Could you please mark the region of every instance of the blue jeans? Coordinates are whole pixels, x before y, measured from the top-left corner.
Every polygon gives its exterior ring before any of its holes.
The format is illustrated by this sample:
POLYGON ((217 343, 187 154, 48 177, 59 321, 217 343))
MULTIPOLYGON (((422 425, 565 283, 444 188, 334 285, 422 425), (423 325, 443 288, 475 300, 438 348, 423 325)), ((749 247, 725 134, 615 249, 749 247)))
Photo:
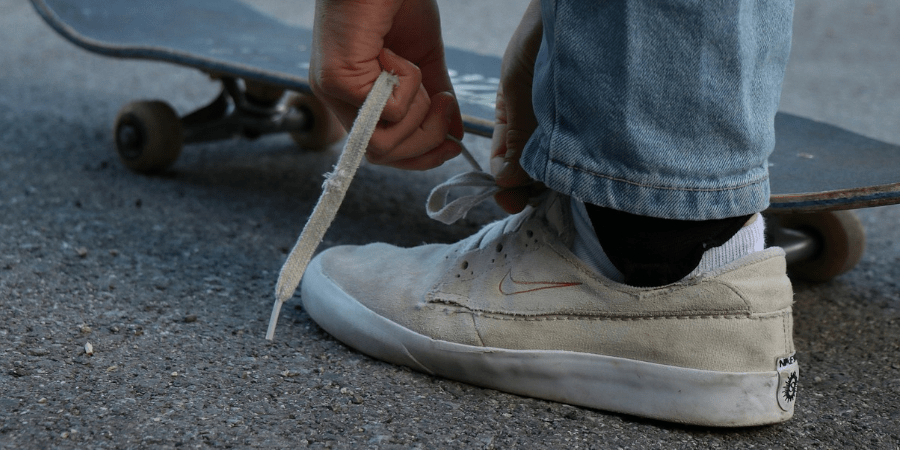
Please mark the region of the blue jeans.
POLYGON ((683 220, 708 220, 751 214, 767 208, 769 197, 767 159, 774 146, 774 120, 790 48, 793 0, 542 0, 544 34, 535 69, 533 101, 539 126, 524 150, 521 163, 529 174, 552 189, 593 204, 640 215, 683 220))

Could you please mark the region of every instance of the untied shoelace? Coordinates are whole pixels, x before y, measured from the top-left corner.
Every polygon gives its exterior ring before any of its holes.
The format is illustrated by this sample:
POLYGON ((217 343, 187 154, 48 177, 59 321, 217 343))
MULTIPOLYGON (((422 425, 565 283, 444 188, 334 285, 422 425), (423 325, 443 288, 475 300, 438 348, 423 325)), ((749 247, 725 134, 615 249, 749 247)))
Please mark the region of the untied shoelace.
MULTIPOLYGON (((282 304, 293 296, 315 251, 333 220, 360 164, 385 106, 399 80, 398 76, 382 71, 365 100, 349 133, 343 150, 333 172, 327 174, 319 200, 282 268, 275 289, 275 301, 268 326, 266 340, 272 340, 282 304)), ((426 210, 430 218, 449 224, 464 217, 471 208, 489 198, 501 190, 491 174, 484 172, 468 150, 457 140, 462 148, 462 154, 475 170, 457 175, 435 187, 430 193, 426 203, 426 210), (474 194, 461 196, 448 203, 450 192, 456 188, 478 188, 474 194)))

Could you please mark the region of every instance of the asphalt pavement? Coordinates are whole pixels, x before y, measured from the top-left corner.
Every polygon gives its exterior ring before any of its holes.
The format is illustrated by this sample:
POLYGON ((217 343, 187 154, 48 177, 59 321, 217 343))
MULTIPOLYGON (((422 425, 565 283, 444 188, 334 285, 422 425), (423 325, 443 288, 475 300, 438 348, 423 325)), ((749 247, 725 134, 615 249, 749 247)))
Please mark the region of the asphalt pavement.
MULTIPOLYGON (((151 178, 128 172, 114 155, 110 127, 119 107, 137 98, 162 98, 183 113, 213 98, 218 88, 202 73, 165 64, 107 59, 78 49, 51 31, 24 0, 1 0, 0 5, 0 448, 745 448, 900 448, 900 207, 881 207, 858 212, 868 231, 867 252, 856 269, 825 284, 795 283, 795 330, 801 376, 795 419, 780 425, 732 430, 685 427, 510 395, 428 376, 366 358, 332 339, 310 320, 295 297, 284 307, 274 343, 264 339, 277 273, 319 195, 323 174, 333 166, 340 148, 317 153, 299 152, 286 135, 190 146, 171 170, 151 178)), ((782 99, 782 110, 900 144, 900 1, 801 0, 797 6, 794 48, 782 99)), ((483 206, 459 225, 445 226, 427 219, 422 208, 429 188, 467 167, 456 160, 434 171, 415 173, 363 165, 323 246, 383 241, 401 245, 456 241, 501 214, 483 206)), ((447 44, 500 55, 526 1, 441 1, 447 44)), ((312 2, 254 1, 250 3, 286 21, 309 23, 312 2)), ((485 161, 488 141, 468 136, 466 141, 485 161)))

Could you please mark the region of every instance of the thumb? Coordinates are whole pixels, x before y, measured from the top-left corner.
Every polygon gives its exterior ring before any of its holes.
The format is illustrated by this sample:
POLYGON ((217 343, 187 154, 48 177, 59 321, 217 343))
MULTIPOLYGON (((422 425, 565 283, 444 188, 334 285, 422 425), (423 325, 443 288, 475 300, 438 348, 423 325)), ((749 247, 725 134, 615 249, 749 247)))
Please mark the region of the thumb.
POLYGON ((498 185, 502 187, 515 187, 528 184, 532 181, 530 177, 521 166, 520 159, 525 146, 536 128, 536 123, 530 103, 530 95, 526 96, 527 105, 516 104, 523 98, 519 96, 505 97, 502 84, 497 93, 496 110, 496 122, 492 140, 491 155, 491 171, 495 178, 498 185))

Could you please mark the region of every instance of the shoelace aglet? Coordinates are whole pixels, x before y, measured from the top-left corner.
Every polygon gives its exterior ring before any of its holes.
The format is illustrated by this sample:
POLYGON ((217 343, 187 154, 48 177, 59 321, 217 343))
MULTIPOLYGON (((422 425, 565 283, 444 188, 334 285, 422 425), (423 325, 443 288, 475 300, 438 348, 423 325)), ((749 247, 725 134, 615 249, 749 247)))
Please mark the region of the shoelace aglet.
POLYGON ((314 252, 334 218, 355 173, 361 162, 382 112, 395 87, 399 81, 399 77, 383 71, 379 76, 363 104, 350 132, 340 157, 334 171, 326 178, 321 195, 297 242, 282 267, 276 287, 276 297, 266 336, 266 340, 273 340, 275 330, 281 307, 295 292, 310 261, 314 252))
POLYGON ((273 309, 270 318, 266 335, 266 339, 270 341, 274 340, 274 335, 275 329, 280 313, 283 302, 277 300, 273 305, 273 309))

